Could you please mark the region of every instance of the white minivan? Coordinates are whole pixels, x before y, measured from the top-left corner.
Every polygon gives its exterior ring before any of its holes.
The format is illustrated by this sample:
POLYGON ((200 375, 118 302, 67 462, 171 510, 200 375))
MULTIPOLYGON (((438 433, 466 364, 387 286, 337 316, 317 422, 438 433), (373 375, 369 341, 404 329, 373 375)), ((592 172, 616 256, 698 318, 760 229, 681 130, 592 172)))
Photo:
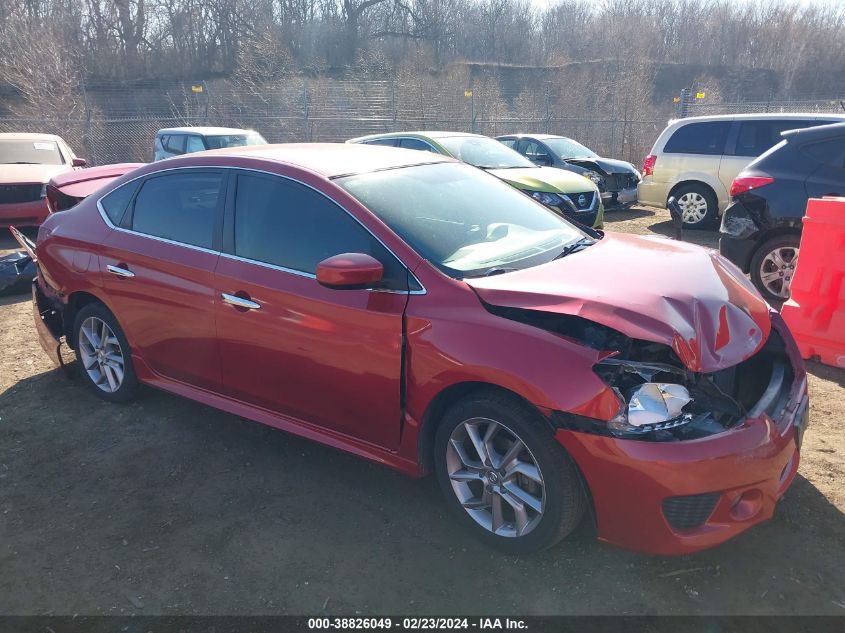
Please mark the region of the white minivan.
POLYGON ((236 128, 214 127, 177 127, 161 129, 156 134, 154 142, 154 161, 188 153, 239 146, 268 144, 266 140, 256 131, 236 128))
POLYGON ((710 228, 716 225, 719 216, 730 203, 729 191, 733 180, 749 163, 779 142, 782 131, 845 121, 845 115, 811 113, 807 114, 763 113, 693 117, 670 121, 655 143, 643 166, 642 179, 638 185, 638 204, 666 208, 668 199, 673 196, 677 199, 683 215, 684 225, 689 228, 710 228))

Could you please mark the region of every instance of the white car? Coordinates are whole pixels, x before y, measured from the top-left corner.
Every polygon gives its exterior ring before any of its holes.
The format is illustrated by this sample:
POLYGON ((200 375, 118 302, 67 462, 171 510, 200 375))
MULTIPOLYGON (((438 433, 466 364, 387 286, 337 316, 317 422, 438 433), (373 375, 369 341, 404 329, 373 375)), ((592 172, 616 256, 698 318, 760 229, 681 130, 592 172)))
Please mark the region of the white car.
POLYGON ((156 134, 154 145, 154 161, 184 154, 216 149, 241 146, 267 144, 266 140, 256 131, 236 128, 214 127, 179 127, 161 129, 156 134))

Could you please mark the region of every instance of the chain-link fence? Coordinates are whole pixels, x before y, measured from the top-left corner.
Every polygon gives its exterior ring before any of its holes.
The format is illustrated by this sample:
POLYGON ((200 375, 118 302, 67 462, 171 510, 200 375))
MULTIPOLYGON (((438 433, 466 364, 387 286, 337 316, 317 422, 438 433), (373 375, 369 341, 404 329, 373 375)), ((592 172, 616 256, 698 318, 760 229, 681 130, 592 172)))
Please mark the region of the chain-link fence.
POLYGON ((236 85, 229 82, 163 85, 131 89, 90 89, 84 96, 83 115, 63 119, 39 116, 0 116, 0 132, 44 132, 62 135, 78 153, 94 164, 151 160, 154 134, 159 128, 189 125, 209 125, 257 129, 271 142, 340 142, 356 136, 390 131, 438 129, 480 133, 492 136, 513 132, 550 133, 573 137, 602 155, 639 162, 669 117, 641 116, 642 108, 635 109, 609 95, 592 104, 572 101, 568 93, 548 83, 533 89, 505 89, 498 81, 430 78, 408 80, 361 81, 322 79, 296 79, 272 84, 236 85))
POLYGON ((681 116, 725 115, 734 114, 763 113, 821 113, 845 115, 845 99, 832 99, 808 100, 786 100, 754 101, 731 103, 711 103, 704 101, 692 101, 684 105, 681 116))

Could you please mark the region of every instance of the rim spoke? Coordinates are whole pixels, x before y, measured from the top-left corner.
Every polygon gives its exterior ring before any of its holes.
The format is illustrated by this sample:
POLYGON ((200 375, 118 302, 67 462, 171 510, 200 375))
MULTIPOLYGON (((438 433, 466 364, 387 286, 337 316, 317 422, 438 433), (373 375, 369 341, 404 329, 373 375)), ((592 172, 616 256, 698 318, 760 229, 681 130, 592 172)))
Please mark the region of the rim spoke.
POLYGON ((767 273, 761 273, 761 279, 763 283, 768 284, 778 281, 782 279, 778 271, 775 271, 767 273))
POLYGON ((520 461, 513 465, 513 467, 509 468, 506 473, 506 478, 509 479, 513 478, 516 474, 521 474, 537 483, 542 485, 542 479, 540 475, 539 470, 535 465, 520 461))
POLYGON ((481 472, 474 472, 469 470, 460 470, 450 474, 450 479, 454 481, 479 481, 483 480, 483 476, 481 472))
POLYGON ((507 482, 504 486, 508 493, 512 494, 517 499, 526 505, 531 509, 537 513, 542 513, 542 504, 541 500, 535 497, 512 482, 507 482))
POLYGON ((102 368, 105 376, 108 382, 111 391, 114 391, 119 387, 111 369, 108 365, 103 365, 102 368))
POLYGON ((99 341, 96 336, 93 332, 93 330, 83 325, 81 331, 93 349, 97 350, 96 349, 99 345, 99 341))
POLYGON ((504 523, 502 508, 502 497, 495 493, 492 497, 492 523, 491 528, 494 533, 500 529, 504 523))
POLYGON ((453 438, 450 441, 451 446, 464 466, 469 469, 474 468, 478 468, 482 465, 477 461, 470 459, 463 447, 462 443, 453 438))
POLYGON ((781 269, 786 267, 786 263, 781 256, 780 249, 771 252, 768 257, 777 267, 781 269))
POLYGON ((518 456, 524 447, 524 445, 521 440, 515 438, 512 444, 500 461, 497 467, 500 468, 509 466, 511 463, 516 461, 518 456))
POLYGON ((116 379, 118 386, 122 383, 124 376, 124 371, 122 367, 116 363, 111 363, 107 366, 109 366, 116 379))
POLYGON ((525 504, 506 491, 502 498, 513 508, 515 519, 517 535, 522 535, 529 522, 528 514, 526 510, 525 504))
POLYGON ((490 464, 488 451, 486 446, 478 431, 478 426, 474 424, 465 424, 466 432, 478 455, 482 464, 486 465, 490 464))

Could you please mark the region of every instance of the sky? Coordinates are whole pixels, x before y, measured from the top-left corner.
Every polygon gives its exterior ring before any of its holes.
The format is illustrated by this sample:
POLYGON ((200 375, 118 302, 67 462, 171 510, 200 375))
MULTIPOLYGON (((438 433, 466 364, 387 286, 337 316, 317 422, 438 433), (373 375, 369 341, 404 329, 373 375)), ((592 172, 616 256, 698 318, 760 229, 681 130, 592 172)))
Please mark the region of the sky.
MULTIPOLYGON (((820 5, 818 6, 832 5, 845 2, 845 0, 768 0, 771 2, 778 4, 803 6, 820 5)), ((538 7, 546 7, 554 5, 562 1, 563 0, 531 0, 534 5, 538 7)), ((739 4, 761 1, 759 0, 731 0, 736 3, 739 4)))

